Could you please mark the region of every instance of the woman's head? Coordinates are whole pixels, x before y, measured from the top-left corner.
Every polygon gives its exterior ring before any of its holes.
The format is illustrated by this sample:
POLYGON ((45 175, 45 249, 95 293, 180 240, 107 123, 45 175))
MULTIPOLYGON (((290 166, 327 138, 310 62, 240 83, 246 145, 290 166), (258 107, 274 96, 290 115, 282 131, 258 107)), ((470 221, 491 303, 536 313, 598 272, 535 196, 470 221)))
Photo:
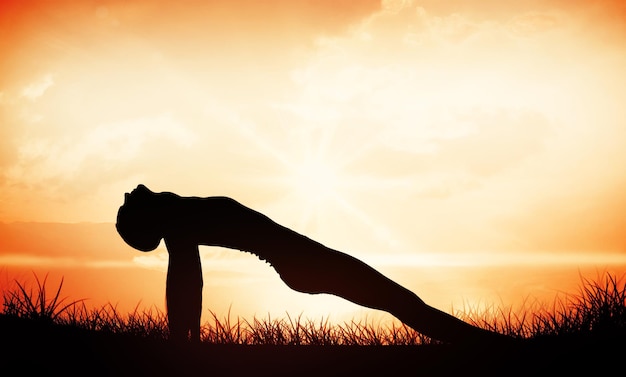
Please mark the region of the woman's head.
POLYGON ((162 220, 159 215, 159 211, 157 199, 157 195, 145 186, 140 184, 130 194, 126 192, 124 203, 118 210, 116 226, 117 231, 125 242, 134 248, 143 251, 152 251, 158 246, 163 236, 163 227, 162 220))

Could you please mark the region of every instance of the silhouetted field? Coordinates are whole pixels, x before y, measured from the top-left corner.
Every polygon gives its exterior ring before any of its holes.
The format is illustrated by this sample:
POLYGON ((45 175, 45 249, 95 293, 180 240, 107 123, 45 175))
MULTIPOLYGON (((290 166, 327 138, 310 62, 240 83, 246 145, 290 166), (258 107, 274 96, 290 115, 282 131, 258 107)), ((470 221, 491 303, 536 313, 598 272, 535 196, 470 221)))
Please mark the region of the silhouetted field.
POLYGON ((29 375, 152 376, 168 375, 173 376, 201 375, 222 376, 284 376, 421 375, 495 375, 501 376, 555 373, 561 375, 570 373, 599 375, 623 369, 626 334, 626 283, 609 274, 597 281, 583 280, 579 292, 554 302, 550 307, 514 313, 510 310, 496 309, 488 313, 467 313, 464 319, 511 336, 517 341, 504 345, 458 345, 440 344, 421 336, 406 326, 382 327, 359 323, 334 324, 304 320, 300 317, 269 320, 234 320, 215 317, 203 326, 202 343, 177 345, 167 341, 166 316, 158 311, 136 311, 122 316, 113 306, 88 309, 82 301, 72 302, 60 298, 61 284, 50 292, 45 281, 36 280, 31 288, 17 281, 16 288, 3 291, 3 309, 0 318, 3 369, 29 375))

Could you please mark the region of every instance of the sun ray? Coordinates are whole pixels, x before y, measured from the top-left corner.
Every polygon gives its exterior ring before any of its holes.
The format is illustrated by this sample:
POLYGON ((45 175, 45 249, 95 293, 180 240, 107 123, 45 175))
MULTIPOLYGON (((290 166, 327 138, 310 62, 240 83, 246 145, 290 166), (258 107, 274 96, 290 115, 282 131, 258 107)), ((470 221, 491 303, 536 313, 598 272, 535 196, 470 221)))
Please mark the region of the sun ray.
MULTIPOLYGON (((270 176, 250 178, 257 181, 271 182, 277 190, 283 190, 286 194, 278 200, 291 203, 296 202, 300 212, 297 217, 298 227, 303 230, 313 226, 315 221, 339 212, 353 219, 354 223, 364 227, 375 241, 387 245, 397 245, 398 239, 388 227, 376 220, 361 205, 354 203, 354 193, 374 193, 391 188, 413 187, 413 180, 405 177, 376 177, 366 174, 353 174, 348 171, 348 166, 375 148, 377 132, 362 140, 357 149, 337 149, 337 127, 333 124, 326 126, 303 126, 295 128, 282 127, 292 134, 285 138, 296 142, 280 148, 277 140, 262 134, 254 123, 239 119, 237 125, 241 135, 257 149, 261 151, 278 165, 278 172, 270 176)), ((288 204, 288 208, 294 208, 293 204, 288 204)))

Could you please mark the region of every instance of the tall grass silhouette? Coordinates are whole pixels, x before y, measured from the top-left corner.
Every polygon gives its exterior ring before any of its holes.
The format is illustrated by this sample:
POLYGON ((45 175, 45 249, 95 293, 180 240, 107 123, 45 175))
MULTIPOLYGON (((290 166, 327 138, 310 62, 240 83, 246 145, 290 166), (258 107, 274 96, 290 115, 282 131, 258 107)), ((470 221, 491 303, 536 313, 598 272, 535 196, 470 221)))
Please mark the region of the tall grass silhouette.
POLYGON ((66 298, 60 298, 60 294, 63 284, 63 278, 62 278, 56 291, 51 297, 46 288, 47 278, 47 274, 41 282, 36 274, 34 274, 36 287, 27 287, 23 282, 15 281, 17 288, 3 292, 3 314, 28 319, 45 322, 53 322, 59 319, 60 316, 70 308, 75 309, 77 303, 83 300, 72 301, 64 305, 63 304, 66 298))
POLYGON ((507 307, 490 306, 479 311, 471 308, 466 308, 455 313, 460 317, 482 327, 519 338, 532 338, 556 336, 584 336, 607 337, 622 336, 626 334, 626 281, 624 276, 619 277, 613 274, 606 273, 593 280, 580 276, 581 282, 578 292, 557 296, 550 305, 527 298, 521 308, 517 310, 507 307))
MULTIPOLYGON (((519 309, 492 306, 481 309, 466 307, 453 314, 480 327, 523 339, 570 336, 586 336, 604 338, 626 335, 626 283, 623 278, 608 273, 593 280, 581 277, 579 292, 555 298, 550 306, 529 300, 519 309)), ((269 345, 417 345, 437 343, 403 324, 380 325, 368 320, 346 322, 341 324, 331 324, 328 319, 311 320, 299 315, 294 317, 287 314, 285 318, 259 318, 245 319, 231 316, 230 311, 222 318, 210 310, 211 318, 201 327, 201 341, 210 344, 269 345)), ((3 291, 2 315, 31 320, 44 323, 107 333, 129 335, 144 338, 164 340, 168 337, 167 315, 156 308, 140 309, 138 305, 131 313, 123 314, 114 306, 110 304, 95 308, 88 308, 83 300, 68 301, 60 296, 63 282, 49 292, 47 276, 41 281, 35 274, 35 282, 29 286, 24 282, 15 281, 15 287, 3 291)))

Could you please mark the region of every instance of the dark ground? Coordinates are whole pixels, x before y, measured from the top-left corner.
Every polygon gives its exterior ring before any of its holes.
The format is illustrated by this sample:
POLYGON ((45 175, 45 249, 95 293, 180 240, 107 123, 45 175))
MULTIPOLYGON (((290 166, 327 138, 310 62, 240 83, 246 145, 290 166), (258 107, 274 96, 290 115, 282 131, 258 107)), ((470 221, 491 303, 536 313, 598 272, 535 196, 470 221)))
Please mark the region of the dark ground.
POLYGON ((559 375, 610 375, 623 373, 626 360, 626 347, 623 337, 609 338, 602 340, 572 338, 568 339, 559 338, 521 342, 513 345, 487 346, 476 345, 466 346, 438 345, 406 346, 266 346, 216 345, 176 346, 164 341, 156 341, 124 336, 91 332, 67 327, 38 324, 22 319, 8 318, 0 315, 0 334, 2 349, 0 356, 1 372, 14 371, 12 375, 85 376, 344 376, 499 376, 546 375, 553 372, 559 375))

